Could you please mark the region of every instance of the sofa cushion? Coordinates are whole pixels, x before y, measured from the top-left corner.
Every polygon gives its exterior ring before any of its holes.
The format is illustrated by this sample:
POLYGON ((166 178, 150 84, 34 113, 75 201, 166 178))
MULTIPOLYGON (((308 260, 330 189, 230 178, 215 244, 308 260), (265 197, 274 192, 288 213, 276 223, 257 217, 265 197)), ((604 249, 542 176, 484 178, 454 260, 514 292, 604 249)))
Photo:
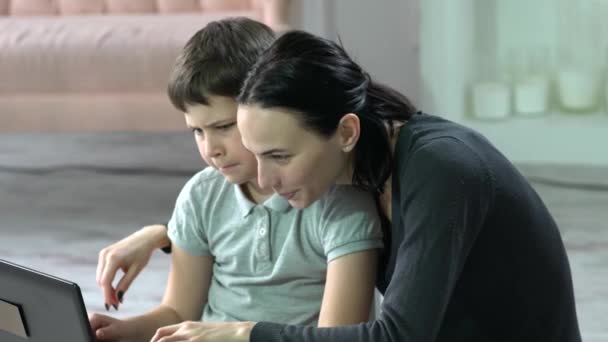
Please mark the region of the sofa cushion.
POLYGON ((252 8, 252 0, 199 0, 200 6, 203 11, 238 11, 250 9, 252 8))
POLYGON ((59 12, 64 15, 70 15, 93 14, 99 14, 104 13, 105 5, 103 0, 58 0, 59 6, 59 12))
POLYGON ((163 13, 178 13, 208 11, 249 11, 260 8, 262 0, 0 0, 0 16, 12 15, 21 16, 37 15, 41 16, 58 15, 75 15, 108 13, 109 14, 141 14, 158 12, 163 13))
POLYGON ((51 0, 11 0, 10 3, 10 14, 18 16, 41 15, 53 15, 57 14, 58 10, 55 1, 51 0))
POLYGON ((23 93, 56 93, 69 92, 84 93, 107 92, 165 92, 170 70, 179 51, 192 35, 211 21, 222 19, 228 15, 235 16, 243 15, 254 17, 254 11, 246 12, 215 12, 195 14, 157 15, 114 15, 50 17, 23 17, 0 21, 0 89, 0 94, 23 93))
POLYGON ((8 15, 9 11, 9 0, 0 0, 0 16, 3 16, 8 15))
POLYGON ((120 14, 139 13, 151 13, 156 12, 156 0, 106 0, 107 10, 110 13, 120 14))
POLYGON ((196 12, 200 11, 199 0, 157 0, 157 5, 159 13, 166 13, 187 12, 196 12))

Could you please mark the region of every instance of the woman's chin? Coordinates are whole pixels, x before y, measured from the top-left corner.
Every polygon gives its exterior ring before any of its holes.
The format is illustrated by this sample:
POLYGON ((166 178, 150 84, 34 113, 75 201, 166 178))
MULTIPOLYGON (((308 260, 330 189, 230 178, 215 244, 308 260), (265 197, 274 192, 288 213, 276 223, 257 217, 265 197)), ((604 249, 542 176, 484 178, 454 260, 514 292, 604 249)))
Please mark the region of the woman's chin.
POLYGON ((289 200, 288 201, 291 207, 298 209, 304 209, 311 205, 312 203, 313 202, 304 199, 298 198, 293 198, 289 200))

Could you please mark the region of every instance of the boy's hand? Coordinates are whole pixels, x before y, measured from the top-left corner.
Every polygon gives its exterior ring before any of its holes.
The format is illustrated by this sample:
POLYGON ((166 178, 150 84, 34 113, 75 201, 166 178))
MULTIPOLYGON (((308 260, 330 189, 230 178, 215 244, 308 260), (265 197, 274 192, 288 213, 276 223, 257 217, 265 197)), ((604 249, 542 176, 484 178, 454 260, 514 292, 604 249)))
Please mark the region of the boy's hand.
POLYGON ((128 335, 133 333, 133 328, 128 326, 128 323, 121 320, 104 315, 95 313, 89 316, 89 321, 96 341, 111 341, 113 342, 130 341, 133 339, 128 335))
POLYGON ((129 288, 134 279, 138 276, 142 269, 147 265, 154 250, 168 241, 166 234, 166 227, 162 225, 151 225, 143 228, 118 242, 111 245, 101 250, 99 254, 98 263, 96 274, 96 281, 103 291, 106 310, 112 305, 116 310, 123 300, 123 296, 129 288), (124 275, 120 280, 115 289, 112 284, 119 268, 123 271, 124 275))

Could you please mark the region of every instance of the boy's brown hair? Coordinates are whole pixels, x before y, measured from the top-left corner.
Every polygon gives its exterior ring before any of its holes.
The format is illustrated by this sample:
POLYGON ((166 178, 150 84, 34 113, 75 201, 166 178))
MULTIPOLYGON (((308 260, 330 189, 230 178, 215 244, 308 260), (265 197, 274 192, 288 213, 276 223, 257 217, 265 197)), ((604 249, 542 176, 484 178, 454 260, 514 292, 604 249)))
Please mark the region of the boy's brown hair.
POLYGON ((249 70, 260 56, 272 43, 275 39, 275 35, 272 29, 262 23, 243 17, 236 17, 211 22, 192 36, 178 55, 170 76, 167 92, 172 104, 182 112, 186 112, 187 105, 209 104, 208 96, 224 96, 236 98, 249 70))

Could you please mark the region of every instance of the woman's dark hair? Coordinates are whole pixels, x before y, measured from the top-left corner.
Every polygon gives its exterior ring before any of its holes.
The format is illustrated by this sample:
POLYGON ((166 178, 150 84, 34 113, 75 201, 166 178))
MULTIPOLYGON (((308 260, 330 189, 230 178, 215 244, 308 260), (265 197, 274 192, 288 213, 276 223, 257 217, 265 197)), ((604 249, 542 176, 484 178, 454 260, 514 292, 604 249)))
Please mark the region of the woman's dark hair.
POLYGON ((343 48, 334 42, 300 31, 293 31, 285 34, 276 40, 262 55, 250 71, 238 97, 239 103, 260 106, 264 108, 284 108, 295 112, 303 124, 324 137, 330 137, 336 130, 340 120, 346 113, 354 113, 358 115, 361 125, 360 137, 354 152, 354 171, 352 181, 354 185, 377 194, 382 193, 385 183, 392 171, 392 157, 389 132, 393 132, 393 123, 407 121, 416 109, 406 97, 392 88, 373 82, 368 74, 350 58, 343 48))

